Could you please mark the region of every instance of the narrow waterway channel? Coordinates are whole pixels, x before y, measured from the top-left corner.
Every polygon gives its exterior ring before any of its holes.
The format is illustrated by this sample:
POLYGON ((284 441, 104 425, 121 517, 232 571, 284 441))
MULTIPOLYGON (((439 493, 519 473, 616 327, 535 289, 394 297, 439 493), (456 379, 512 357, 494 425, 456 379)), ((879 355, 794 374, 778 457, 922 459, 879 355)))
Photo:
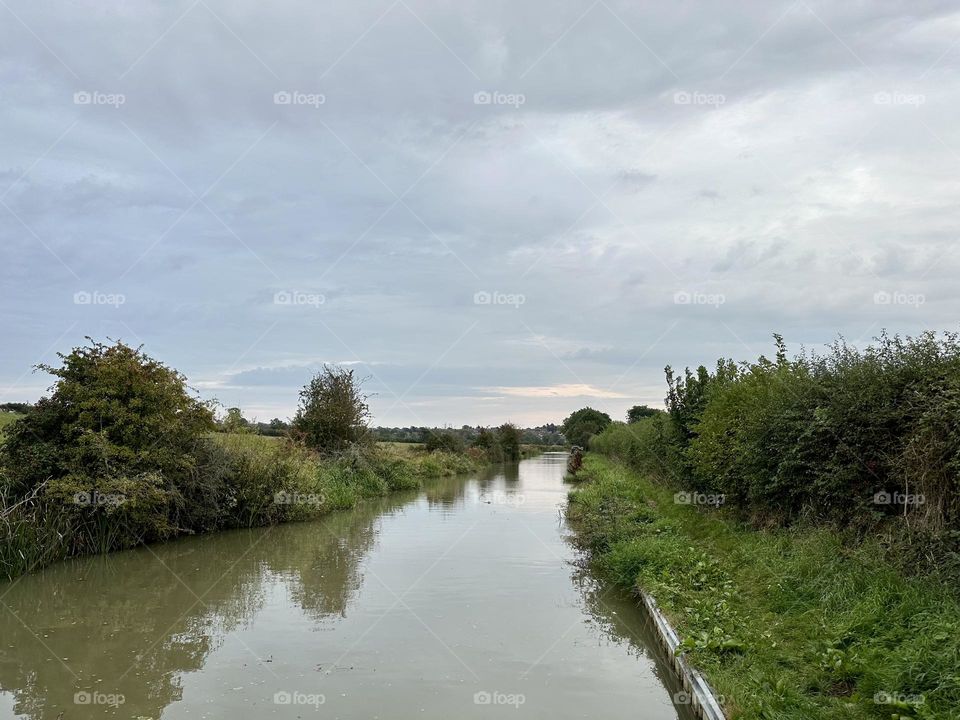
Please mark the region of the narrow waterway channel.
POLYGON ((78 559, 0 585, 0 718, 344 718, 688 718, 685 707, 672 701, 677 689, 657 654, 643 614, 633 601, 580 568, 560 511, 566 496, 563 454, 548 454, 474 476, 432 481, 420 492, 393 496, 313 522, 196 537, 102 557, 78 559))

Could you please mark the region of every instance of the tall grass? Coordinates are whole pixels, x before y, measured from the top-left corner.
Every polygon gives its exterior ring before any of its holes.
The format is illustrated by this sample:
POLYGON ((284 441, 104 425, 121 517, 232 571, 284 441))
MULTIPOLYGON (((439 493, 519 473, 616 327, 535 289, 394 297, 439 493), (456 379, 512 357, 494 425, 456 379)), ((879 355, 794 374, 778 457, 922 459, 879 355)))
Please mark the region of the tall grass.
POLYGON ((181 535, 302 520, 353 507, 359 500, 419 487, 422 479, 454 475, 475 470, 486 460, 482 457, 413 448, 375 447, 343 453, 333 458, 323 458, 282 439, 254 435, 217 433, 206 438, 198 455, 200 459, 191 473, 170 488, 160 480, 138 477, 125 486, 128 491, 115 503, 78 504, 74 498, 49 493, 41 486, 21 501, 0 497, 0 577, 12 577, 69 556, 110 551, 181 535))

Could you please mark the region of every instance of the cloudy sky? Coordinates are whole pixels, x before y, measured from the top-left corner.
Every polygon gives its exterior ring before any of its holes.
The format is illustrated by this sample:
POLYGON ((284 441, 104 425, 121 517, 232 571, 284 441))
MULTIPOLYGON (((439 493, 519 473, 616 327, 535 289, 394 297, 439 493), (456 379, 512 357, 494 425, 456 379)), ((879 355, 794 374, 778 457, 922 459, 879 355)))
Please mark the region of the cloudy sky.
POLYGON ((957 328, 960 7, 948 1, 641 3, 624 0, 279 0, 267 4, 249 0, 0 0, 0 275, 3 285, 0 402, 37 399, 51 379, 29 368, 92 337, 124 339, 182 371, 199 391, 262 420, 293 413, 299 388, 323 362, 352 363, 368 381, 377 425, 554 422, 587 403, 619 416, 633 403, 662 404, 664 364, 680 367, 770 352, 772 331, 784 334, 792 347, 819 348, 840 334, 861 345, 878 333, 957 328))

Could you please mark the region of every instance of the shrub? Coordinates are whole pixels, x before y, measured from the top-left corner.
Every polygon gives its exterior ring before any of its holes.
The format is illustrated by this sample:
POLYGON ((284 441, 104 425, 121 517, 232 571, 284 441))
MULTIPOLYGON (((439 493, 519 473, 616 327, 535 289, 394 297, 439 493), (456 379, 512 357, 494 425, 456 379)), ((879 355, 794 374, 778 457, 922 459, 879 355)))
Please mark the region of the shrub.
POLYGON ((667 415, 654 415, 628 425, 614 424, 592 440, 591 449, 618 457, 681 488, 725 494, 727 504, 738 506, 756 516, 788 523, 804 516, 870 528, 885 517, 900 517, 908 530, 944 541, 945 552, 957 552, 954 532, 960 527, 960 342, 956 333, 925 333, 915 338, 883 335, 862 352, 839 340, 822 355, 806 352, 788 360, 782 338, 776 335, 776 358, 738 364, 721 359, 712 372, 703 367, 677 375, 667 367, 667 415))
POLYGON ((586 448, 591 437, 600 433, 612 422, 609 414, 587 407, 574 412, 564 420, 561 430, 568 443, 586 448))
POLYGON ((465 445, 463 438, 458 434, 454 432, 441 430, 432 430, 426 429, 423 433, 422 441, 427 451, 430 452, 437 450, 442 450, 448 452, 463 452, 465 445))
POLYGON ((124 343, 106 345, 92 341, 61 357, 61 367, 39 366, 58 378, 49 397, 43 398, 5 432, 0 450, 4 476, 2 492, 8 505, 42 487, 38 502, 55 504, 72 515, 74 552, 87 552, 91 547, 120 546, 167 537, 176 531, 173 508, 178 495, 178 486, 196 471, 201 461, 202 436, 214 427, 211 408, 189 393, 183 376, 124 343))
POLYGON ((361 381, 354 376, 354 371, 325 365, 323 370, 310 380, 300 393, 300 404, 292 425, 293 436, 310 448, 323 454, 333 454, 345 451, 352 446, 369 442, 370 438, 368 424, 370 416, 367 398, 361 391, 361 381))

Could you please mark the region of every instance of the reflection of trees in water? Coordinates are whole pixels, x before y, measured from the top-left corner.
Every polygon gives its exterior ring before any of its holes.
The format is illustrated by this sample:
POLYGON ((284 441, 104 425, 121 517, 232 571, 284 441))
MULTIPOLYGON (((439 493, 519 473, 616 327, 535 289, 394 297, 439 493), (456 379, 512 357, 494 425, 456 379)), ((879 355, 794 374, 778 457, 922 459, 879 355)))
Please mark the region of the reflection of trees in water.
POLYGON ((360 563, 372 548, 379 533, 378 523, 382 517, 416 499, 417 492, 413 491, 364 502, 349 512, 332 514, 316 522, 303 525, 286 525, 275 528, 271 544, 284 552, 284 557, 270 557, 270 567, 273 572, 282 574, 292 598, 303 611, 318 620, 332 615, 344 617, 350 601, 359 590, 362 582, 360 563))
POLYGON ((0 597, 9 610, 0 606, 0 689, 13 693, 16 712, 32 719, 56 718, 61 711, 68 718, 102 716, 108 707, 74 705, 74 693, 84 690, 124 694, 125 702, 116 714, 126 717, 158 717, 164 708, 182 696, 181 675, 201 668, 228 632, 249 623, 265 603, 268 590, 281 582, 301 609, 315 619, 343 615, 361 583, 360 562, 376 541, 376 519, 417 497, 415 493, 362 504, 350 512, 333 514, 319 521, 261 529, 227 532, 106 556, 73 560, 0 586, 0 597))
MULTIPOLYGON (((671 695, 682 688, 667 660, 657 643, 651 620, 637 598, 620 587, 598 578, 591 572, 584 556, 572 567, 571 582, 579 590, 583 602, 582 607, 603 637, 608 638, 624 647, 630 655, 652 661, 654 673, 671 695)), ((682 705, 677 705, 678 720, 693 720, 695 716, 690 709, 682 705)))
POLYGON ((452 509, 463 504, 468 484, 461 475, 431 479, 424 483, 424 493, 429 506, 433 508, 452 509))

